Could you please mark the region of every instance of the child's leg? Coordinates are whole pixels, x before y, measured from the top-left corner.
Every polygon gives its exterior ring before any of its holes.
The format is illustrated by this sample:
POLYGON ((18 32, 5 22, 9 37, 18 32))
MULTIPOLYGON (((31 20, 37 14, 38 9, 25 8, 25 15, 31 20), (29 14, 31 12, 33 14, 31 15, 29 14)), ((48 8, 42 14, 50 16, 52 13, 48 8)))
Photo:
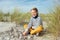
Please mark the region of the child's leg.
POLYGON ((30 33, 31 35, 36 33, 40 33, 43 29, 42 26, 38 26, 36 29, 31 31, 30 33))
POLYGON ((26 29, 28 25, 26 23, 24 26, 24 29, 26 29))
POLYGON ((24 26, 25 31, 24 30, 23 35, 27 35, 29 33, 31 33, 29 32, 33 29, 31 28, 26 32, 25 32, 27 28, 28 26, 26 23, 24 26))
MULTIPOLYGON (((26 23, 24 26, 24 28, 25 30, 28 26, 26 23)), ((31 31, 33 30, 32 27, 28 30, 31 31)))

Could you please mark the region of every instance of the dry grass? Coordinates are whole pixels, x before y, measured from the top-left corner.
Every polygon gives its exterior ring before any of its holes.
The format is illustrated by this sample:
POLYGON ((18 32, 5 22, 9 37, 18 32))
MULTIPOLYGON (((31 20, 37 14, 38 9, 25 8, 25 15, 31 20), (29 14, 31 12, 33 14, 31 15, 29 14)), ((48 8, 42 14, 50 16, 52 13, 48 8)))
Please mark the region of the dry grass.
POLYGON ((53 10, 50 12, 48 13, 51 13, 47 15, 51 17, 48 17, 48 21, 47 19, 48 23, 47 21, 48 25, 48 29, 47 27, 48 32, 52 33, 57 36, 58 34, 59 36, 60 30, 60 6, 57 6, 53 9, 55 10, 53 10))

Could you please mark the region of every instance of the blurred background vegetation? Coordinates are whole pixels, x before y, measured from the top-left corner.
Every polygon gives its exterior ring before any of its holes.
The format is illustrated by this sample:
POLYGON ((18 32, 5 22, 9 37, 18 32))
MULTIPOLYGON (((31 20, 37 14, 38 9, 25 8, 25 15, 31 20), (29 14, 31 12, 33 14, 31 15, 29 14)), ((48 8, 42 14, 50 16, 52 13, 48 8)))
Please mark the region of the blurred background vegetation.
MULTIPOLYGON (((53 10, 49 10, 48 13, 44 14, 45 13, 39 13, 39 16, 43 18, 41 19, 46 22, 48 26, 47 31, 47 32, 51 33, 55 35, 59 35, 60 33, 60 6, 56 6, 56 8, 55 6, 53 10)), ((13 13, 7 12, 9 13, 3 13, 0 9, 0 22, 16 22, 17 24, 21 24, 22 25, 26 23, 27 24, 28 23, 31 16, 30 12, 25 13, 21 12, 17 9, 16 10, 15 8, 13 13)))

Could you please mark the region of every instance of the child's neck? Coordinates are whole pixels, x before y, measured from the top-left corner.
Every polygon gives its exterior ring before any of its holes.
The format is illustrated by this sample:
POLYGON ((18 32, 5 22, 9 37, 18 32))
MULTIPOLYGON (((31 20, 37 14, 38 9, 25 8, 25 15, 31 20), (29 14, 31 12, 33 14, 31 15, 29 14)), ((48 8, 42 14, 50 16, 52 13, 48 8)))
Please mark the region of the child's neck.
POLYGON ((34 17, 33 18, 35 19, 39 16, 37 15, 34 17))

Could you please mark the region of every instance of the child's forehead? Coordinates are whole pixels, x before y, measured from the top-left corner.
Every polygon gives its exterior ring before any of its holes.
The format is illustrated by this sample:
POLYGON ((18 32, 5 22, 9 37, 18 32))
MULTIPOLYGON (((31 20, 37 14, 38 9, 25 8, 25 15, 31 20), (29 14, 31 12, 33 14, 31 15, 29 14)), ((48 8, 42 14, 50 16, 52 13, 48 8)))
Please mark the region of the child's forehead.
POLYGON ((36 10, 31 10, 31 12, 36 12, 36 10))

